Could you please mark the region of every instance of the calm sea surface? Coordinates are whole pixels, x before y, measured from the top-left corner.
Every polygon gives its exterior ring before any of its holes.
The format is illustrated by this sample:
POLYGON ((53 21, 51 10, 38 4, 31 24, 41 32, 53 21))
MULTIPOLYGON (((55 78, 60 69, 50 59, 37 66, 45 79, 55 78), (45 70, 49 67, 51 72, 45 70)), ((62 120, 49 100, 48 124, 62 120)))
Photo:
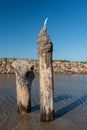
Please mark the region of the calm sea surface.
POLYGON ((39 77, 37 76, 34 80, 32 86, 31 96, 32 100, 32 112, 28 114, 24 115, 18 114, 17 112, 16 95, 16 91, 15 76, 13 75, 0 75, 0 130, 87 130, 87 75, 54 75, 54 101, 55 117, 55 121, 54 121, 50 123, 41 123, 40 121, 40 117, 39 92, 39 77))

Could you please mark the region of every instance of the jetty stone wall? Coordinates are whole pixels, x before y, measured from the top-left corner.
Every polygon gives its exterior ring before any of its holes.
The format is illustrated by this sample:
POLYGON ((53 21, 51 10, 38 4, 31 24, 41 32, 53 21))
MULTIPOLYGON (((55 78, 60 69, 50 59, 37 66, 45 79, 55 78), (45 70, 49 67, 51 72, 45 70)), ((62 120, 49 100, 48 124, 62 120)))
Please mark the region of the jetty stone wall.
MULTIPOLYGON (((53 72, 56 74, 87 74, 87 64, 78 62, 79 63, 75 62, 66 62, 58 61, 54 61, 53 64, 53 72)), ((15 59, 1 59, 0 62, 0 74, 13 74, 14 72, 14 68, 13 70, 12 63, 13 63, 15 59)), ((33 65, 34 66, 34 70, 37 75, 39 72, 38 61, 31 60, 27 60, 29 64, 33 65)))

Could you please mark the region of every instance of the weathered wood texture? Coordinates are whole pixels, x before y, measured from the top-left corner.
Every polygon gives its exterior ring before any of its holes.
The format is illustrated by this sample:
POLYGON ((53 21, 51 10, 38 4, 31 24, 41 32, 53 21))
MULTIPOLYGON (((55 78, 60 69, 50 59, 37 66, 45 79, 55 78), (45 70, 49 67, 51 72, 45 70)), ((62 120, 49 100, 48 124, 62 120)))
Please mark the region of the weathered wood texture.
POLYGON ((26 113, 31 112, 31 85, 33 80, 35 76, 33 70, 33 66, 28 63, 28 61, 22 60, 17 60, 15 61, 14 61, 12 65, 14 69, 16 76, 16 84, 17 98, 18 112, 21 113, 26 113))
POLYGON ((53 46, 51 41, 48 35, 47 34, 46 30, 47 32, 47 30, 46 26, 44 26, 41 31, 39 35, 38 41, 37 45, 38 43, 38 47, 39 63, 40 79, 40 113, 41 121, 44 122, 49 122, 54 120, 54 114, 53 101, 54 95, 53 80, 53 75, 52 60, 52 56, 53 46))

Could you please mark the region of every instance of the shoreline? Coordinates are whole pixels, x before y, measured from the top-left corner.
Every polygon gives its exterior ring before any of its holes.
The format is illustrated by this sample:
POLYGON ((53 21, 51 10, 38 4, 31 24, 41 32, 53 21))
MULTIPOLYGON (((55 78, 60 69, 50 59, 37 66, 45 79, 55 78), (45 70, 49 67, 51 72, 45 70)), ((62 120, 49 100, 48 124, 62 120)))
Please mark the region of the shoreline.
MULTIPOLYGON (((64 61, 65 62, 61 61, 53 61, 53 70, 54 74, 87 74, 87 64, 85 63, 76 62, 64 61)), ((0 59, 0 74, 14 74, 14 70, 12 66, 12 63, 17 59, 8 59, 4 58, 6 59, 0 59)), ((29 63, 30 64, 34 66, 34 72, 37 74, 39 74, 38 60, 30 60, 24 59, 27 60, 29 63)))

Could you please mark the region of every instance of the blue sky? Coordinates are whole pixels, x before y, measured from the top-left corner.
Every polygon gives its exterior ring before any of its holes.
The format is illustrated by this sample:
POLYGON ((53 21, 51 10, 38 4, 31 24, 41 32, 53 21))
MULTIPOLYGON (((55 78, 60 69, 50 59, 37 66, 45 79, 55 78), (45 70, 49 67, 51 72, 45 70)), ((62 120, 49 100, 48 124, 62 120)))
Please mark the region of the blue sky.
POLYGON ((73 61, 87 61, 87 1, 85 0, 0 0, 0 56, 1 58, 5 57, 12 58, 22 58, 37 59, 38 57, 37 43, 38 35, 43 25, 45 18, 48 17, 49 19, 47 23, 48 34, 52 40, 54 49, 53 54, 53 59, 65 59, 73 61))

